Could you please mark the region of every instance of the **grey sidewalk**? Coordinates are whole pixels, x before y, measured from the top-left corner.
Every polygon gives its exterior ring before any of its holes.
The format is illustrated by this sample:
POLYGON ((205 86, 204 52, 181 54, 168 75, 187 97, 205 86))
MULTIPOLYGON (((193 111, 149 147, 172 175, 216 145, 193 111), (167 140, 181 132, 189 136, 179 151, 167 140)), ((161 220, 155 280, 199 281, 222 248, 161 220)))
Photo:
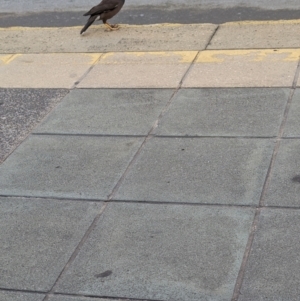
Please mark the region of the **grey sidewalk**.
MULTIPOLYGON (((282 43, 280 49, 261 47, 253 48, 241 43, 231 51, 224 44, 229 31, 211 31, 201 49, 147 51, 130 53, 123 52, 65 54, 70 63, 63 65, 65 75, 48 73, 39 78, 45 68, 53 70, 64 60, 52 60, 53 54, 3 53, 0 71, 3 87, 0 91, 4 110, 3 132, 6 138, 0 173, 0 301, 59 301, 124 300, 199 301, 260 300, 289 301, 300 300, 299 278, 300 182, 300 133, 299 48, 290 49, 282 43), (16 67, 29 76, 18 78, 16 67), (77 68, 81 69, 73 77, 69 76, 77 68)), ((274 25, 273 36, 278 36, 279 23, 274 25)))

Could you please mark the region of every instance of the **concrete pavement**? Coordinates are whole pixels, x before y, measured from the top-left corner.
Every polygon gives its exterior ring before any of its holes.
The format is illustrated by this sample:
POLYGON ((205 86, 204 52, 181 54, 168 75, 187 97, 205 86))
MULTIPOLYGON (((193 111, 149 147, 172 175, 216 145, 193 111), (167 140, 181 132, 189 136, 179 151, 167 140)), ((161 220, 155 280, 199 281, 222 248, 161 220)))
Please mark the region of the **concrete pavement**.
POLYGON ((290 21, 192 25, 166 24, 153 26, 123 26, 118 32, 105 32, 103 27, 94 25, 84 37, 79 36, 79 28, 13 28, 0 31, 0 37, 7 42, 0 45, 1 160, 0 171, 0 300, 51 301, 131 300, 198 301, 260 300, 289 301, 299 300, 300 203, 300 124, 299 61, 300 55, 299 20, 290 21))

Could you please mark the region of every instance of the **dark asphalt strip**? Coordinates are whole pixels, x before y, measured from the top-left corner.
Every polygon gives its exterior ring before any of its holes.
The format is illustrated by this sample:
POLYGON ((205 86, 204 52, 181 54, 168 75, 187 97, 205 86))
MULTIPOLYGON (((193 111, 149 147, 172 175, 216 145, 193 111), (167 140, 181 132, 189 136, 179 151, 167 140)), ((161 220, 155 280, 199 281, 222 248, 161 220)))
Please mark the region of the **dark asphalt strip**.
POLYGON ((18 146, 37 125, 61 100, 69 91, 65 89, 0 89, 0 163, 18 146))
MULTIPOLYGON (((186 8, 171 9, 148 7, 124 9, 117 16, 112 19, 112 23, 133 24, 140 25, 145 24, 168 23, 179 23, 183 24, 200 23, 209 23, 220 24, 233 21, 256 20, 279 20, 300 19, 300 10, 261 10, 256 8, 238 7, 225 9, 221 8, 207 9, 204 10, 197 7, 193 9, 186 8)), ((24 26, 29 27, 59 27, 84 25, 87 19, 83 15, 83 11, 71 12, 49 12, 22 14, 4 13, 0 14, 0 27, 24 26)))

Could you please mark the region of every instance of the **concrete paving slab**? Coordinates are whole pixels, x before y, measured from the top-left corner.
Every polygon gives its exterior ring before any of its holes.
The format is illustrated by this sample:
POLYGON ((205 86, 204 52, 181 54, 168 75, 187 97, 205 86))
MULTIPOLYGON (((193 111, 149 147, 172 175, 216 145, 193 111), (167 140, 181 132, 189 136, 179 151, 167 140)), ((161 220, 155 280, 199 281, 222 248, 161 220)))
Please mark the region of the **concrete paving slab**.
POLYGON ((289 95, 290 90, 286 89, 252 88, 254 89, 242 88, 235 89, 181 89, 173 101, 168 111, 163 117, 156 131, 157 135, 174 136, 253 136, 258 137, 277 136, 285 108, 289 95))
POLYGON ((249 261, 247 267, 239 299, 241 301, 250 301, 255 300, 259 301, 266 300, 298 300, 300 292, 298 284, 300 280, 299 265, 299 254, 300 250, 299 237, 300 212, 292 210, 263 210, 261 214, 260 221, 253 245, 249 261))
POLYGON ((200 52, 195 64, 184 81, 183 87, 291 87, 293 82, 300 54, 300 50, 296 49, 290 49, 272 50, 213 50, 200 52))
POLYGON ((156 120, 170 98, 174 90, 164 90, 144 89, 140 90, 116 89, 82 89, 78 90, 73 90, 47 119, 42 125, 35 130, 36 133, 96 134, 119 135, 147 135, 156 120))
MULTIPOLYGON (((100 211, 102 204, 100 203, 45 200, 38 199, 0 198, 0 210, 1 214, 0 223, 1 229, 0 260, 1 272, 0 287, 12 289, 45 291, 51 288, 65 265, 96 216, 100 211)), ((37 296, 33 299, 23 295, 30 300, 42 300, 37 296)))
POLYGON ((265 203, 266 205, 285 206, 283 207, 291 206, 300 207, 300 153, 299 155, 300 140, 283 140, 281 144, 277 158, 275 164, 274 169, 271 175, 271 182, 266 198, 265 203))
POLYGON ((299 118, 300 114, 300 90, 296 90, 294 95, 293 98, 288 117, 287 122, 285 128, 284 137, 299 137, 300 139, 300 122, 299 118))
POLYGON ((161 300, 187 301, 212 300, 230 300, 243 256, 255 210, 248 209, 183 206, 132 204, 115 204, 109 204, 101 220, 69 269, 58 284, 56 292, 62 292, 101 296, 161 300))
POLYGON ((256 139, 188 138, 154 138, 144 148, 137 162, 132 167, 120 188, 115 198, 119 200, 129 200, 175 202, 184 202, 218 204, 233 204, 254 205, 258 204, 262 188, 270 161, 273 148, 273 141, 268 140, 256 139))
POLYGON ((24 27, 0 28, 0 39, 7 42, 0 45, 0 53, 6 53, 10 54, 17 53, 48 53, 57 52, 61 53, 88 52, 135 51, 172 51, 201 50, 205 48, 214 32, 217 27, 215 24, 167 24, 145 25, 140 26, 132 25, 122 25, 119 31, 105 31, 104 25, 94 25, 88 29, 84 36, 79 35, 86 19, 82 18, 82 26, 72 27, 48 28, 28 28, 24 27))
POLYGON ((271 49, 278 48, 300 48, 300 41, 299 37, 300 25, 300 20, 286 20, 282 21, 255 21, 233 22, 220 25, 219 29, 207 49, 252 49, 267 48, 271 49))
POLYGON ((108 53, 102 56, 100 60, 86 77, 82 80, 78 86, 80 88, 176 88, 179 84, 185 73, 198 53, 194 51, 180 51, 178 52, 134 52, 112 53, 108 53))
POLYGON ((106 199, 124 172, 129 163, 140 146, 142 142, 143 138, 127 138, 89 137, 45 136, 31 136, 0 166, 0 195, 55 197, 90 199, 106 199))
POLYGON ((94 62, 95 63, 102 54, 81 54, 77 53, 73 54, 55 53, 57 54, 23 54, 11 56, 11 57, 0 64, 0 88, 71 88, 77 80, 81 78, 94 62))
POLYGON ((68 92, 68 90, 58 89, 0 89, 0 137, 0 163, 7 157, 20 142, 22 142, 31 131, 61 100, 68 92))
POLYGON ((40 294, 24 293, 18 292, 0 291, 0 300, 7 301, 42 301, 45 296, 40 294))

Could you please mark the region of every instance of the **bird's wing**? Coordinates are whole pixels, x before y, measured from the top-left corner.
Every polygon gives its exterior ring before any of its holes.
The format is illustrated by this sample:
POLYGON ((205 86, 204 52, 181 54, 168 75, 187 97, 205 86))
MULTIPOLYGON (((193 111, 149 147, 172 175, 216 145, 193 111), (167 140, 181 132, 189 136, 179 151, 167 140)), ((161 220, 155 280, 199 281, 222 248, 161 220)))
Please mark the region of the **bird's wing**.
POLYGON ((84 16, 91 15, 95 15, 103 13, 105 11, 109 11, 115 8, 119 5, 120 1, 118 0, 103 0, 100 4, 92 8, 91 10, 84 14, 84 16))

